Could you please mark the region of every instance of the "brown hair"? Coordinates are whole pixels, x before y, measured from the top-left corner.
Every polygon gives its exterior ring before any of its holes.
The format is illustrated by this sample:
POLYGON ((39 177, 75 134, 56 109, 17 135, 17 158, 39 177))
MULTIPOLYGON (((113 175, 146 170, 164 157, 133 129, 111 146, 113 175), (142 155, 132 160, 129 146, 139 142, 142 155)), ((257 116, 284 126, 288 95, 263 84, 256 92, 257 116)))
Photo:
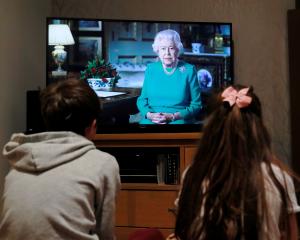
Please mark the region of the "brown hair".
POLYGON ((42 116, 46 126, 47 131, 71 131, 84 136, 85 129, 90 126, 93 120, 98 118, 98 116, 100 109, 100 105, 99 100, 96 94, 84 81, 71 79, 73 80, 65 80, 50 84, 49 86, 42 91, 40 96, 41 102, 41 108, 42 116))
MULTIPOLYGON (((282 212, 283 224, 280 228, 289 234, 287 211, 289 198, 286 191, 285 185, 279 182, 272 169, 271 164, 277 161, 271 150, 271 140, 262 119, 261 103, 258 98, 253 92, 253 87, 246 94, 252 98, 250 105, 244 108, 239 108, 236 104, 231 107, 227 102, 223 102, 220 94, 218 95, 214 111, 210 115, 204 128, 198 151, 191 166, 185 176, 179 201, 178 213, 176 222, 175 233, 181 240, 216 239, 238 239, 242 238, 252 240, 259 239, 263 219, 267 219, 271 206, 267 206, 265 194, 264 181, 261 164, 265 163, 269 174, 279 192, 283 203, 282 212)), ((243 86, 232 86, 237 90, 244 88, 243 86)), ((281 169, 285 168, 280 165, 281 169)))

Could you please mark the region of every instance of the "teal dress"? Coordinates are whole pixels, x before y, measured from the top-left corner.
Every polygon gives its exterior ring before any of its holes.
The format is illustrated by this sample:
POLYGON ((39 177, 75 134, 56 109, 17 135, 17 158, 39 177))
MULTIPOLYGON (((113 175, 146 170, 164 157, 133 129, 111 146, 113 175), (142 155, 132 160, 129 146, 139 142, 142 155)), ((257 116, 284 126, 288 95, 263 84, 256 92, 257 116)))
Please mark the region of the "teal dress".
POLYGON ((181 119, 169 123, 176 124, 195 123, 195 119, 201 108, 200 87, 197 78, 196 70, 194 66, 180 60, 174 73, 169 75, 165 73, 161 61, 148 64, 145 74, 145 77, 141 94, 137 101, 137 105, 142 117, 140 124, 153 124, 150 120, 145 117, 148 112, 162 112, 171 113, 180 112, 181 119))

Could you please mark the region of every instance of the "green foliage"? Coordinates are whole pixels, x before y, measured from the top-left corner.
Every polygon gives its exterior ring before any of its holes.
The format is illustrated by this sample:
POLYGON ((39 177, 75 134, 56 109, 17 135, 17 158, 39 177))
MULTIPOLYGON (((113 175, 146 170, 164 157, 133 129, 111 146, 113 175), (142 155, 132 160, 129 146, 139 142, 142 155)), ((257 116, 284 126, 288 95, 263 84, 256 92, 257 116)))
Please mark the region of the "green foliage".
POLYGON ((100 58, 100 56, 95 56, 95 57, 92 61, 88 61, 88 63, 86 66, 85 70, 84 70, 80 72, 81 76, 80 78, 84 80, 88 79, 89 78, 114 78, 114 86, 120 78, 115 68, 109 63, 106 63, 105 60, 100 58))

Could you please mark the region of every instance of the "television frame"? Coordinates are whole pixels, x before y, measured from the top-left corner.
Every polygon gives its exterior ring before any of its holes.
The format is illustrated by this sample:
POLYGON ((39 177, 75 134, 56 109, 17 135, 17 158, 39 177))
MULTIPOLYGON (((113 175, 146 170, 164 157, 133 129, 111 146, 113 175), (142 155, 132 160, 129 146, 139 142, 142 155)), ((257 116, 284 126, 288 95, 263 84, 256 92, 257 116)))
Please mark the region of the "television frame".
MULTIPOLYGON (((213 88, 212 86, 208 91, 204 89, 201 93, 207 102, 213 91, 217 91, 226 86, 234 82, 234 51, 233 42, 232 23, 226 22, 217 22, 183 21, 182 20, 178 21, 173 20, 167 21, 156 20, 112 19, 79 18, 55 17, 47 17, 46 22, 46 28, 48 29, 49 22, 53 20, 70 21, 92 21, 100 24, 91 26, 85 25, 81 26, 75 33, 76 37, 80 37, 88 39, 95 39, 100 35, 102 47, 101 51, 102 55, 105 59, 109 56, 105 48, 105 44, 106 38, 105 33, 105 29, 100 32, 101 28, 105 28, 105 22, 120 22, 126 24, 135 23, 144 23, 149 25, 154 24, 182 24, 199 26, 210 25, 215 26, 228 25, 230 30, 230 34, 227 40, 228 41, 227 45, 230 50, 230 54, 228 58, 230 62, 229 67, 226 71, 231 77, 230 81, 225 81, 221 77, 213 88)), ((196 132, 202 131, 202 121, 198 124, 170 124, 158 125, 146 124, 142 125, 133 123, 128 124, 108 125, 101 125, 101 118, 98 122, 98 134, 111 134, 134 133, 173 133, 196 132)), ((46 86, 54 80, 49 77, 49 66, 51 59, 49 59, 50 49, 48 45, 48 31, 47 30, 46 45, 46 86)), ((68 71, 79 71, 83 70, 82 63, 77 63, 73 59, 73 63, 69 56, 68 62, 69 61, 68 71)), ((143 39, 152 43, 153 41, 152 36, 146 34, 143 39)), ((192 63, 196 66, 203 64, 198 58, 192 63)), ((67 47, 67 51, 72 56, 73 52, 71 47, 67 47)), ((210 64, 208 61, 206 66, 213 68, 215 67, 214 63, 210 64)), ((132 38, 134 41, 134 36, 124 35, 123 38, 132 38)), ((185 56, 188 58, 194 58, 193 53, 189 56, 185 56)), ((205 116, 206 112, 203 113, 205 116)), ((207 105, 206 101, 205 105, 207 105)))

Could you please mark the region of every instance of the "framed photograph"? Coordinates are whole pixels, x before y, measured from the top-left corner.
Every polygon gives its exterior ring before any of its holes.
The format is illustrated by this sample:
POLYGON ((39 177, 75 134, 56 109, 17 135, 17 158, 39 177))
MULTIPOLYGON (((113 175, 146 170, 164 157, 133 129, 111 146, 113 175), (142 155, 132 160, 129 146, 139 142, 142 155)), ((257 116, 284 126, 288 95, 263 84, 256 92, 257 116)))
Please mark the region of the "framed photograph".
POLYGON ((69 62, 70 66, 81 67, 85 67, 88 62, 89 61, 93 60, 96 55, 98 55, 102 57, 102 38, 100 37, 93 37, 79 36, 77 42, 75 39, 75 45, 73 45, 71 50, 70 51, 69 62))
POLYGON ((225 55, 217 55, 211 54, 198 55, 188 54, 182 55, 182 59, 187 62, 194 65, 196 67, 198 80, 200 85, 201 85, 202 89, 219 88, 225 85, 226 86, 230 80, 227 73, 230 66, 228 61, 228 57, 225 55))
POLYGON ((154 41, 154 38, 156 34, 158 31, 159 27, 158 23, 142 23, 142 40, 147 41, 154 41))
POLYGON ((83 20, 82 21, 81 19, 78 23, 78 30, 81 31, 102 31, 102 22, 100 21, 83 20))
POLYGON ((137 39, 137 23, 135 22, 121 22, 119 25, 118 40, 132 41, 136 41, 137 39))

